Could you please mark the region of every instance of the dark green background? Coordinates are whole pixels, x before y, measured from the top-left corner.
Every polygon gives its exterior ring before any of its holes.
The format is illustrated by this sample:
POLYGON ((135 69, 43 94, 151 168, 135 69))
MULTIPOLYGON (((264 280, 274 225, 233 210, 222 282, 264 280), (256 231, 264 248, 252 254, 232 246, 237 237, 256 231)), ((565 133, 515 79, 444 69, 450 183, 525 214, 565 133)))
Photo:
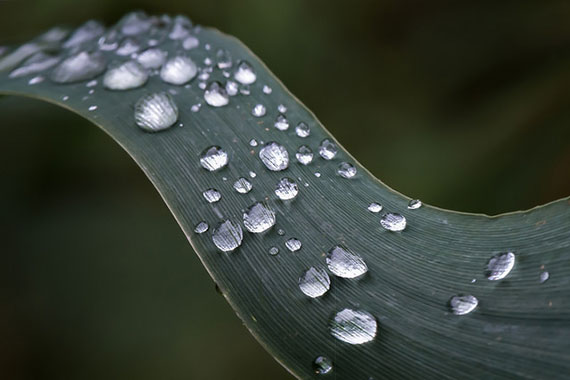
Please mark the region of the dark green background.
MULTIPOLYGON (((0 2, 0 44, 23 41, 56 24, 77 25, 90 17, 112 23, 128 10, 143 9, 150 13, 184 13, 197 22, 237 36, 254 51, 297 97, 301 99, 354 156, 387 184, 405 194, 445 208, 493 214, 527 208, 570 194, 570 4, 566 1, 499 1, 350 1, 214 1, 21 0, 0 2)), ((0 269, 0 379, 291 379, 248 333, 219 294, 158 195, 133 162, 107 136, 83 120, 56 107, 29 100, 2 98, 0 102, 0 162, 1 172, 0 195, 2 251, 0 269)))

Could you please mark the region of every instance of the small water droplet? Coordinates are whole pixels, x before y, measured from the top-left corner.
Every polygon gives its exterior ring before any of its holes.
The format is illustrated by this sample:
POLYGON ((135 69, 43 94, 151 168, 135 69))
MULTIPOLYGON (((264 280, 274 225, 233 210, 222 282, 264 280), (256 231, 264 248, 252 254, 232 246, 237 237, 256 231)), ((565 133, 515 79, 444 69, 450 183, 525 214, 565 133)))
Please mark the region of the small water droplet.
POLYGON ((321 375, 327 374, 331 372, 333 368, 333 366, 332 361, 328 358, 324 356, 319 356, 314 360, 313 365, 313 369, 316 374, 321 375))
POLYGON ((383 206, 378 203, 374 202, 373 202, 369 204, 367 208, 370 212, 376 213, 380 212, 383 208, 383 206))
POLYGON ((252 115, 256 117, 263 117, 266 113, 266 107, 262 104, 256 104, 252 110, 252 115))
POLYGON ((357 169, 352 164, 345 162, 341 162, 338 167, 337 172, 341 177, 349 179, 354 177, 357 173, 357 169))
POLYGON ((314 155, 312 151, 308 146, 304 145, 303 145, 301 146, 300 146, 296 153, 296 157, 299 163, 303 165, 307 165, 311 163, 313 159, 314 155))
POLYGON ((478 299, 471 295, 457 295, 450 298, 449 305, 453 314, 458 315, 465 315, 473 311, 477 307, 478 303, 478 299))
POLYGON ((275 189, 275 193, 279 199, 284 200, 288 200, 292 199, 296 197, 299 191, 297 183, 293 179, 285 177, 278 182, 275 189))
POLYGON ((201 107, 201 103, 198 103, 191 106, 191 112, 195 112, 194 113, 199 111, 201 107))
POLYGON ((236 82, 232 81, 227 81, 226 84, 225 88, 228 95, 230 96, 234 96, 238 94, 239 90, 239 86, 236 82))
POLYGON ((355 310, 346 308, 336 314, 330 323, 330 331, 332 336, 344 342, 351 344, 362 344, 371 341, 376 337, 377 329, 377 322, 374 316, 363 310, 355 310))
POLYGON ((169 34, 169 38, 173 40, 177 40, 182 39, 189 35, 192 27, 192 23, 186 16, 177 15, 174 19, 173 25, 171 30, 169 34))
POLYGON ((65 49, 77 46, 83 43, 94 39, 98 37, 104 33, 105 28, 102 24, 98 22, 93 20, 89 20, 75 30, 71 36, 64 42, 63 46, 65 49))
POLYGON ((157 69, 161 67, 164 63, 167 56, 166 52, 158 48, 151 48, 144 51, 137 56, 137 60, 144 68, 151 69, 157 69))
POLYGON ((205 232, 209 229, 209 226, 207 222, 203 221, 200 221, 195 227, 194 232, 200 234, 204 233, 205 232))
POLYGON ((514 266, 515 262, 515 255, 512 251, 495 255, 491 257, 487 264, 487 268, 485 274, 488 279, 493 281, 502 279, 506 277, 510 272, 514 266))
POLYGON ((98 109, 98 106, 94 105, 88 107, 88 111, 92 112, 93 111, 94 111, 98 109))
POLYGON ((105 88, 112 90, 125 90, 132 89, 143 86, 146 82, 148 78, 148 73, 137 61, 128 61, 116 66, 108 69, 103 78, 103 84, 105 88))
POLYGON ((168 94, 163 92, 146 95, 140 98, 135 105, 134 116, 137 125, 143 129, 150 132, 157 132, 171 127, 178 120, 178 109, 172 97, 168 94))
POLYGON ((282 113, 283 114, 287 112, 287 107, 285 105, 281 104, 279 104, 278 107, 278 112, 282 113))
POLYGON ((176 85, 184 85, 196 76, 198 71, 196 64, 188 57, 180 55, 169 59, 164 64, 160 72, 160 77, 164 82, 176 85))
POLYGON ((28 81, 29 86, 30 85, 33 85, 41 83, 46 79, 42 76, 37 76, 32 78, 28 81))
POLYGON ((126 14, 118 23, 118 25, 121 25, 121 32, 125 35, 136 35, 145 32, 150 28, 152 24, 151 20, 144 12, 140 11, 136 11, 126 14))
POLYGON ((406 218, 402 215, 395 213, 387 213, 383 215, 380 221, 381 225, 387 230, 396 232, 403 231, 406 227, 407 223, 406 218))
POLYGON ((200 158, 200 162, 201 166, 209 171, 216 171, 223 168, 227 165, 229 160, 228 155, 221 147, 217 146, 210 146, 202 152, 200 158))
POLYGON ((203 192, 203 196, 206 200, 209 203, 213 203, 217 202, 221 199, 221 195, 219 191, 215 189, 211 188, 209 189, 208 189, 203 192))
POLYGON ((233 187, 237 192, 243 194, 247 193, 252 190, 252 185, 246 178, 242 177, 239 178, 239 179, 234 182, 233 187))
POLYGON ((182 43, 183 49, 188 50, 190 50, 198 47, 199 45, 199 40, 197 37, 193 36, 189 36, 185 38, 182 43))
POLYGON ((330 271, 336 276, 346 278, 354 278, 363 275, 369 270, 364 260, 360 256, 341 246, 337 245, 329 251, 326 257, 326 262, 330 271))
POLYGON ((275 142, 269 142, 260 150, 259 155, 260 159, 269 170, 274 171, 281 171, 287 169, 289 161, 288 153, 285 147, 275 142))
POLYGON ((247 96, 250 95, 250 86, 248 85, 241 85, 239 89, 240 94, 247 96))
POLYGON ((51 68, 57 64, 61 59, 61 58, 43 53, 44 52, 38 52, 25 61, 23 64, 11 72, 9 76, 11 78, 17 78, 38 73, 51 68))
POLYGON ((224 49, 219 49, 216 54, 217 67, 222 70, 225 69, 230 68, 232 65, 232 59, 231 55, 229 51, 224 49))
POLYGON ((278 254, 279 253, 279 249, 277 247, 273 246, 271 247, 270 247, 269 251, 268 251, 270 255, 274 256, 278 254))
POLYGON ((249 173, 250 178, 255 178, 257 175, 255 172, 251 171, 249 173))
POLYGON ((256 233, 261 233, 271 228, 275 224, 276 220, 275 212, 264 202, 256 202, 246 210, 243 214, 243 222, 245 227, 249 232, 256 233))
POLYGON ((226 220, 220 223, 212 232, 212 240, 216 247, 220 250, 224 252, 230 252, 234 250, 240 246, 242 242, 243 238, 243 232, 241 226, 237 224, 230 220, 226 220))
POLYGON ((315 177, 320 178, 321 177, 321 173, 319 172, 315 172, 314 175, 315 177))
POLYGON ((283 236, 285 235, 285 231, 284 230, 280 228, 280 229, 277 230, 277 232, 279 236, 283 236))
POLYGON ((122 56, 127 56, 135 53, 139 51, 141 47, 140 43, 136 40, 132 38, 125 38, 118 47, 116 51, 116 54, 122 56))
POLYGON ((288 129, 289 128, 289 124, 288 120, 285 115, 279 114, 274 124, 274 127, 281 131, 284 131, 288 129))
POLYGON ((252 139, 249 141, 249 145, 253 147, 259 146, 258 145, 258 143, 256 139, 252 139))
POLYGON ((86 87, 91 88, 97 86, 98 82, 97 80, 92 80, 86 83, 86 87))
POLYGON ((221 107, 227 105, 229 102, 229 98, 228 94, 224 88, 218 81, 213 81, 208 84, 204 94, 204 98, 207 104, 214 107, 221 107))
POLYGON ((301 241, 295 238, 290 238, 285 242, 285 246, 292 252, 295 252, 301 249, 302 245, 301 241))
POLYGON ((116 30, 112 29, 107 32, 99 38, 98 42, 98 46, 100 50, 107 51, 112 51, 118 48, 120 40, 123 36, 116 30))
POLYGON ((307 124, 303 122, 299 122, 297 125, 295 130, 298 137, 305 138, 309 136, 310 134, 310 128, 307 124))
POLYGON ((541 284, 545 282, 549 279, 549 272, 547 271, 545 271, 540 274, 540 282, 541 284))
POLYGON ((67 58, 58 65, 52 72, 49 78, 56 83, 72 83, 91 79, 101 74, 105 69, 106 65, 106 61, 102 53, 96 52, 90 53, 83 51, 67 58))
POLYGON ((338 147, 335 143, 328 139, 323 139, 319 147, 319 152, 320 156, 326 160, 332 160, 336 155, 338 151, 338 147))
POLYGON ((409 201, 407 208, 413 210, 420 208, 422 206, 422 202, 418 199, 414 199, 409 201))
POLYGON ((264 94, 271 94, 272 92, 272 91, 271 87, 270 87, 266 85, 264 85, 262 90, 264 94))
POLYGON ((251 84, 255 82, 257 77, 255 72, 253 68, 249 62, 245 61, 240 61, 237 65, 236 69, 234 73, 234 78, 239 82, 243 84, 251 84))
POLYGON ((298 285, 300 289, 303 293, 309 297, 314 298, 320 297, 326 293, 330 288, 331 280, 325 269, 312 267, 307 270, 303 272, 298 281, 298 285))

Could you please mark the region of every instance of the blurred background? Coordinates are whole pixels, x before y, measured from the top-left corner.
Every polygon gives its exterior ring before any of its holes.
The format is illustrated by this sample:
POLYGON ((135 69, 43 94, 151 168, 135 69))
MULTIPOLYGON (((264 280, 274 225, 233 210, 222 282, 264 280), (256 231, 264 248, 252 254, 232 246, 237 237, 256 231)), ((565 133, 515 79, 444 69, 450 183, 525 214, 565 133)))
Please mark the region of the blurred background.
MULTIPOLYGON (((1 0, 0 5, 0 44, 22 42, 57 24, 77 25, 92 17, 112 24, 126 12, 137 8, 152 13, 184 13, 197 23, 213 26, 237 37, 252 49, 300 100, 304 102, 355 157, 389 186, 432 205, 464 211, 494 214, 528 208, 570 195, 570 3, 566 1, 357 1, 293 0, 283 1, 251 0, 121 1, 113 0, 1 0)), ((130 159, 107 136, 78 117, 56 107, 31 100, 1 98, 0 103, 0 159, 2 163, 0 194, 2 251, 0 269, 0 379, 292 379, 249 334, 220 295, 153 187, 130 159)))

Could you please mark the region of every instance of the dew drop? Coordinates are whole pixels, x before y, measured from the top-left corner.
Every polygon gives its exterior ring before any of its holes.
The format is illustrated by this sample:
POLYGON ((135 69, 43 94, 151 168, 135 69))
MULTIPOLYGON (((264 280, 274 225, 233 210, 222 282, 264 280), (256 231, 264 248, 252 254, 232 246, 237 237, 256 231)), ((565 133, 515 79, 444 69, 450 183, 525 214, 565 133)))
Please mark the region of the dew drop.
POLYGON ((247 96, 250 95, 250 86, 248 85, 241 85, 239 89, 240 94, 247 96))
POLYGON ((173 40, 177 40, 182 39, 189 35, 190 31, 192 27, 192 23, 186 16, 177 15, 174 19, 173 25, 171 30, 169 34, 169 38, 173 40))
POLYGON ((272 91, 271 87, 270 87, 266 85, 264 85, 262 90, 264 94, 271 94, 272 92, 272 91))
POLYGON ((229 160, 228 155, 223 149, 218 146, 210 146, 201 153, 200 159, 200 163, 202 167, 209 171, 216 171, 226 166, 229 160))
POLYGON ((279 249, 277 247, 273 246, 271 247, 270 247, 269 251, 268 251, 270 255, 275 256, 279 253, 279 249))
POLYGON ((261 233, 271 228, 275 224, 276 220, 275 212, 264 202, 256 202, 246 210, 243 214, 243 222, 245 227, 249 232, 256 233, 261 233))
POLYGON ((285 115, 279 114, 274 124, 274 127, 281 131, 284 131, 288 129, 289 127, 289 122, 285 115))
POLYGON ((130 38, 126 38, 128 39, 123 40, 117 49, 116 54, 122 56, 126 56, 130 55, 139 51, 141 47, 139 43, 134 39, 130 38))
POLYGON ((249 141, 249 145, 253 147, 259 146, 258 145, 258 143, 256 139, 252 139, 249 141))
POLYGON ((321 296, 325 294, 330 288, 331 280, 325 269, 312 267, 307 270, 303 272, 298 281, 299 288, 305 295, 312 298, 316 298, 321 296))
POLYGON ((320 156, 326 160, 332 160, 336 155, 338 151, 338 147, 335 143, 328 139, 324 139, 321 143, 319 147, 319 152, 320 156))
POLYGON ((83 51, 67 58, 58 65, 51 73, 50 78, 54 83, 72 83, 91 79, 101 74, 106 69, 106 62, 103 54, 98 52, 90 53, 83 51))
POLYGON ((414 199, 409 201, 407 208, 413 210, 420 208, 422 206, 422 202, 418 199, 414 199))
POLYGON ((285 243, 285 245, 291 252, 295 252, 301 249, 302 245, 301 241, 295 238, 289 238, 285 243))
POLYGON ((255 178, 257 175, 255 172, 251 171, 249 171, 249 174, 250 178, 255 178))
POLYGON ((353 178, 357 173, 357 169, 351 164, 346 162, 342 162, 338 167, 337 172, 341 177, 349 179, 349 178, 353 178))
POLYGON ((195 112, 194 113, 199 111, 201 107, 201 103, 198 103, 191 106, 191 112, 195 112))
POLYGON ((9 76, 11 78, 17 78, 38 73, 53 67, 60 61, 59 57, 48 55, 42 52, 40 52, 35 54, 25 61, 22 65, 11 72, 9 76))
POLYGON ((137 60, 144 68, 151 69, 157 69, 161 67, 164 63, 166 59, 167 53, 159 48, 151 48, 144 51, 137 56, 137 60))
POLYGON ((140 98, 135 105, 134 116, 136 124, 143 129, 150 132, 157 132, 171 127, 178 120, 178 109, 172 97, 168 94, 163 92, 146 95, 140 98))
POLYGON ((281 104, 279 104, 278 107, 278 112, 282 113, 283 114, 287 112, 287 107, 285 105, 281 104))
POLYGON ((185 50, 190 50, 195 48, 199 46, 199 40, 197 37, 193 36, 188 36, 183 40, 182 45, 185 50))
POLYGON ((252 115, 256 117, 263 117, 266 113, 266 107, 262 104, 256 104, 252 110, 252 115))
POLYGON ((216 81, 211 81, 208 85, 206 89, 205 88, 204 98, 207 104, 214 107, 221 107, 227 105, 229 102, 229 98, 228 94, 225 89, 220 83, 216 81))
POLYGON ((288 200, 292 199, 296 197, 299 191, 297 183, 293 179, 285 177, 278 182, 275 189, 275 193, 279 199, 284 200, 288 200))
POLYGON ((396 232, 403 231, 406 227, 407 222, 405 216, 395 213, 387 213, 381 217, 380 223, 385 229, 396 232))
POLYGON ((545 282, 549 279, 549 272, 547 271, 545 271, 540 274, 540 282, 541 284, 545 282))
POLYGON ((504 278, 509 274, 513 267, 515 263, 515 254, 512 252, 508 252, 495 255, 489 260, 487 264, 487 268, 485 274, 488 279, 493 281, 500 280, 504 278))
POLYGON ((336 314, 330 323, 330 331, 332 336, 344 342, 351 344, 362 344, 371 341, 375 338, 377 331, 377 322, 374 316, 367 312, 362 310, 355 310, 346 308, 336 314))
POLYGON ((280 229, 277 230, 277 232, 279 236, 283 236, 285 235, 285 231, 284 230, 280 228, 280 229))
POLYGON ((68 48, 72 47, 77 46, 83 43, 94 39, 98 37, 103 34, 105 30, 104 26, 100 23, 94 20, 90 20, 85 23, 76 29, 71 36, 67 39, 63 45, 64 48, 68 48))
POLYGON ((305 138, 309 136, 310 134, 310 128, 307 124, 303 122, 299 122, 296 127, 295 130, 297 136, 303 138, 305 138))
POLYGON ((313 369, 316 374, 321 375, 327 374, 331 372, 333 368, 333 366, 332 361, 328 358, 324 356, 318 356, 313 362, 313 369))
POLYGON ((98 109, 98 106, 94 105, 88 107, 88 111, 92 112, 93 111, 94 111, 98 109))
POLYGON ((132 12, 127 14, 120 20, 118 24, 121 25, 121 32, 125 35, 136 35, 147 31, 151 26, 151 20, 145 13, 140 11, 132 12))
POLYGON ((132 89, 143 86, 146 82, 148 78, 148 74, 142 65, 135 61, 128 61, 116 66, 108 69, 103 78, 103 84, 105 88, 112 90, 125 90, 132 89))
POLYGON ((180 55, 169 59, 164 64, 160 72, 160 77, 164 82, 176 85, 184 85, 196 76, 198 71, 196 64, 188 57, 180 55))
POLYGON ((209 229, 209 224, 204 221, 200 221, 195 227, 194 232, 200 234, 204 233, 205 232, 209 229))
POLYGON ((300 146, 296 153, 296 157, 299 163, 303 165, 307 165, 311 163, 313 159, 314 155, 312 151, 308 146, 304 145, 303 145, 301 146, 300 146))
POLYGON ((234 182, 233 187, 237 192, 243 194, 247 193, 252 190, 252 185, 246 178, 242 177, 239 178, 239 179, 234 182))
POLYGON ((456 315, 465 315, 473 311, 477 307, 478 303, 478 299, 471 295, 457 295, 450 298, 449 304, 451 311, 456 315))
POLYGON ((230 68, 232 65, 232 59, 231 55, 229 51, 224 49, 219 49, 216 54, 216 57, 217 67, 222 70, 230 68))
POLYGON ((242 242, 243 238, 243 232, 241 226, 237 224, 230 220, 225 220, 227 221, 222 222, 215 228, 212 233, 212 240, 216 247, 220 250, 224 252, 230 252, 234 250, 240 246, 242 242))
POLYGON ((285 147, 275 142, 269 142, 260 150, 259 155, 260 159, 269 170, 274 171, 281 171, 287 169, 289 161, 288 153, 285 147))
POLYGON ((107 51, 112 51, 118 48, 120 39, 121 36, 117 30, 110 30, 100 37, 98 41, 98 46, 100 50, 107 51))
POLYGON ((29 86, 30 85, 33 85, 38 84, 43 82, 45 78, 42 76, 36 76, 32 78, 28 81, 29 86))
POLYGON ((354 278, 363 275, 369 270, 364 260, 360 256, 341 246, 337 245, 329 251, 326 257, 326 262, 329 269, 335 276, 346 278, 354 278))
POLYGON ((234 73, 234 78, 239 82, 246 85, 254 83, 256 80, 256 74, 253 68, 249 62, 245 61, 240 61, 238 64, 234 73))
POLYGON ((237 83, 233 81, 227 81, 226 84, 225 88, 227 93, 229 96, 233 96, 237 95, 239 91, 239 87, 237 83))
POLYGON ((374 202, 373 202, 369 204, 367 208, 368 210, 369 211, 373 213, 377 213, 381 211, 383 208, 383 206, 378 203, 374 202))
POLYGON ((209 189, 208 189, 203 192, 203 196, 206 200, 209 203, 213 203, 217 202, 221 199, 221 195, 219 191, 215 189, 211 188, 209 189))

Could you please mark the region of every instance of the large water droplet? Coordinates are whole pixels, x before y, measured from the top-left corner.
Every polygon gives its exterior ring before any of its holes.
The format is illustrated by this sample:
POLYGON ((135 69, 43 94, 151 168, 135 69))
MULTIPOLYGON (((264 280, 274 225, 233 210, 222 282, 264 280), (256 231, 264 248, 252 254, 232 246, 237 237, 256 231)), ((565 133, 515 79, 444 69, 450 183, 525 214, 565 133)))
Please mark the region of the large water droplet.
POLYGON ((150 29, 152 24, 151 20, 144 12, 140 11, 132 12, 125 15, 118 23, 121 27, 121 32, 125 35, 136 35, 145 32, 150 29))
POLYGON ((289 123, 287 119, 283 114, 279 114, 273 126, 279 130, 284 131, 288 129, 289 127, 289 123))
POLYGON ((22 65, 11 72, 9 76, 11 78, 16 78, 28 75, 39 73, 52 67, 56 65, 60 61, 59 57, 48 55, 42 52, 40 52, 35 54, 25 61, 22 65))
POLYGON ((269 142, 260 150, 259 155, 260 159, 269 170, 274 171, 281 171, 287 169, 289 161, 288 153, 285 147, 275 142, 269 142))
POLYGON ((333 366, 332 361, 328 358, 324 356, 319 356, 314 360, 313 365, 313 369, 316 374, 321 375, 327 374, 331 372, 333 368, 333 366))
POLYGON ((209 203, 213 203, 218 202, 221 198, 221 194, 218 190, 211 188, 209 189, 208 189, 203 192, 203 196, 206 200, 209 203))
POLYGON ((504 253, 498 254, 490 258, 487 264, 487 268, 485 274, 489 280, 500 280, 506 277, 510 272, 514 266, 515 262, 515 254, 512 252, 508 252, 504 253))
POLYGON ((204 233, 205 232, 209 229, 209 226, 207 222, 203 221, 200 221, 195 227, 194 232, 200 234, 204 233))
POLYGON ((266 107, 262 104, 256 104, 252 110, 252 115, 256 117, 263 117, 266 113, 266 107))
POLYGON ((94 20, 90 20, 85 23, 75 30, 71 36, 67 39, 63 45, 64 48, 68 48, 72 47, 77 46, 83 43, 94 39, 98 37, 103 34, 105 30, 104 26, 100 23, 94 20))
POLYGON ((387 230, 396 232, 403 231, 406 227, 407 222, 405 217, 399 214, 395 213, 388 213, 383 215, 379 223, 387 230))
POLYGON ((210 146, 202 152, 200 158, 200 162, 201 166, 209 171, 216 171, 224 167, 228 164, 228 155, 223 149, 218 146, 210 146))
POLYGON ((106 61, 102 53, 96 52, 90 53, 83 51, 67 58, 56 67, 52 72, 50 77, 53 82, 60 83, 70 83, 87 80, 91 79, 101 74, 105 69, 106 65, 106 61))
POLYGON ((146 95, 140 98, 135 105, 134 115, 136 124, 143 129, 150 132, 157 132, 171 127, 178 120, 178 109, 172 97, 168 94, 163 92, 146 95))
POLYGON ((176 85, 184 85, 196 76, 198 71, 196 64, 188 57, 179 55, 179 56, 174 57, 167 60, 162 67, 160 74, 161 79, 165 82, 176 85))
POLYGON ((218 225, 212 232, 212 240, 216 247, 220 250, 224 252, 230 252, 234 250, 240 246, 242 242, 243 238, 243 232, 241 226, 237 224, 230 220, 226 220, 218 225))
POLYGON ((308 146, 304 145, 303 145, 301 146, 300 146, 296 153, 296 157, 299 163, 303 165, 307 165, 311 163, 313 159, 314 155, 312 151, 308 146))
POLYGON ((229 96, 224 87, 217 81, 213 81, 208 84, 204 94, 204 98, 207 104, 214 107, 221 107, 227 105, 229 102, 229 96))
POLYGON ((242 177, 241 177, 236 181, 234 182, 233 187, 237 192, 243 194, 247 193, 252 190, 252 185, 246 178, 242 177))
POLYGON ((373 202, 369 204, 367 208, 370 212, 376 213, 380 212, 383 208, 383 206, 378 203, 374 202, 373 202))
POLYGON ((159 48, 151 48, 144 51, 137 56, 137 61, 144 67, 148 69, 157 69, 162 66, 166 59, 167 53, 159 48))
POLYGON ((326 160, 332 160, 336 155, 338 151, 338 147, 335 143, 328 139, 323 139, 319 147, 319 152, 320 156, 326 160))
POLYGON ((330 278, 325 269, 312 267, 302 273, 298 281, 299 288, 302 292, 309 297, 314 298, 320 297, 326 293, 330 288, 330 278))
POLYGON ((478 299, 471 295, 457 295, 450 298, 449 305, 453 314, 458 315, 465 315, 473 311, 477 307, 478 303, 478 299))
POLYGON ((240 61, 238 64, 234 73, 234 78, 239 82, 246 85, 254 83, 256 80, 256 74, 251 64, 246 61, 240 61))
POLYGON ((277 184, 275 190, 275 194, 282 200, 288 200, 292 199, 296 197, 298 193, 298 186, 296 182, 292 179, 287 177, 283 177, 277 184))
POLYGON ((265 203, 260 202, 256 202, 246 210, 243 214, 243 223, 247 230, 253 233, 261 233, 271 228, 275 224, 276 220, 275 212, 265 203))
POLYGON ((295 238, 290 238, 285 242, 285 246, 292 252, 295 252, 301 249, 302 245, 301 241, 295 238))
POLYGON ((342 162, 338 167, 337 172, 341 177, 349 179, 354 177, 357 173, 357 169, 351 164, 347 162, 342 162))
POLYGON ((148 72, 138 62, 132 61, 128 61, 116 66, 108 69, 103 78, 103 85, 110 90, 126 90, 139 87, 145 84, 148 78, 148 72))
POLYGON ((334 246, 329 252, 326 257, 326 262, 330 271, 338 277, 349 278, 354 278, 364 274, 369 270, 365 262, 360 256, 341 246, 334 246))
POLYGON ((344 342, 351 344, 362 344, 371 341, 375 338, 377 331, 377 322, 374 316, 367 312, 362 310, 355 310, 347 308, 336 314, 330 323, 330 331, 332 336, 344 342))
POLYGON ((295 130, 298 137, 305 138, 309 136, 310 134, 310 128, 307 124, 303 122, 299 122, 297 125, 295 130))
POLYGON ((422 206, 422 202, 418 199, 414 199, 409 201, 407 208, 413 210, 420 208, 422 206))

